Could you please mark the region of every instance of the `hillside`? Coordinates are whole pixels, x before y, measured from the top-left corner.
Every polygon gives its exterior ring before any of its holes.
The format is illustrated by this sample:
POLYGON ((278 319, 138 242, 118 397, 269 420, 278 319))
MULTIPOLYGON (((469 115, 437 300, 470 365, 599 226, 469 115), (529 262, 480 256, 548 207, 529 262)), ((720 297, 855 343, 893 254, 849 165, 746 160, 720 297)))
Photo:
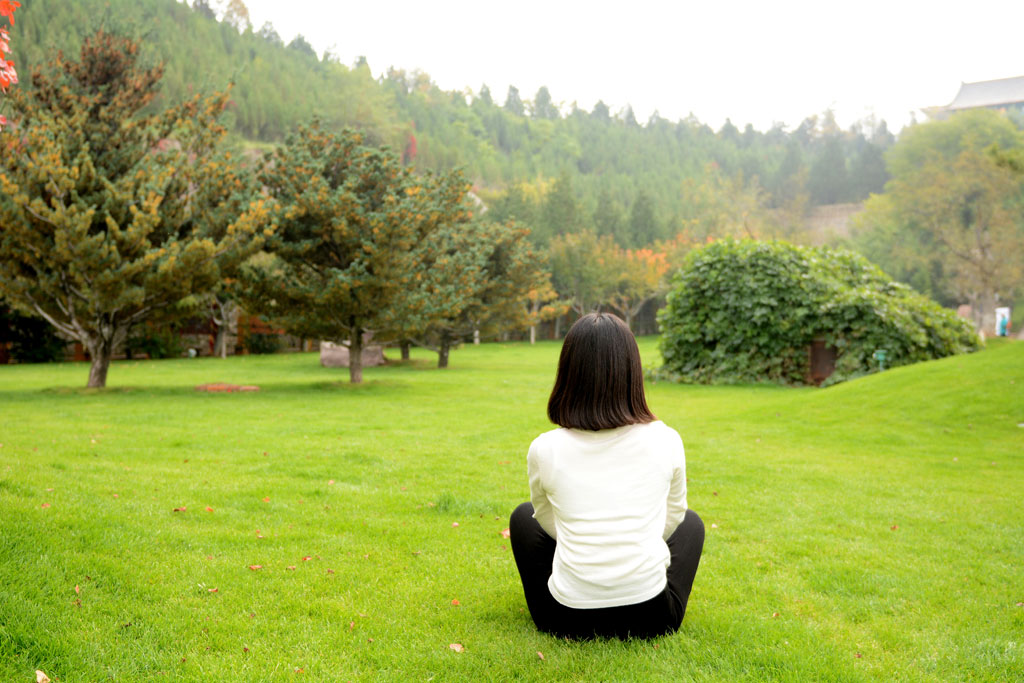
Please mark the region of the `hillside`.
POLYGON ((192 92, 222 88, 234 81, 229 121, 239 143, 259 146, 282 140, 294 126, 318 114, 332 126, 351 126, 365 131, 371 140, 403 151, 408 161, 424 169, 464 168, 495 212, 516 216, 533 226, 538 240, 586 226, 613 235, 625 246, 642 245, 685 229, 699 236, 721 232, 742 212, 773 212, 769 232, 793 231, 808 206, 860 200, 881 189, 886 179, 882 153, 894 141, 883 123, 867 122, 848 131, 839 130, 830 114, 809 117, 795 131, 740 129, 728 122, 717 132, 693 118, 672 122, 656 116, 639 123, 629 109, 614 113, 601 103, 588 112, 572 106, 557 108, 558 95, 544 88, 531 98, 511 90, 501 101, 482 84, 475 94, 443 91, 412 65, 395 65, 377 80, 365 63, 349 66, 335 54, 318 56, 300 35, 286 45, 271 25, 239 31, 175 0, 33 0, 20 13, 10 41, 26 88, 32 71, 60 49, 73 56, 85 34, 101 26, 142 39, 149 60, 166 63, 161 104, 180 100, 192 92), (566 208, 546 199, 564 186, 572 203, 566 208))

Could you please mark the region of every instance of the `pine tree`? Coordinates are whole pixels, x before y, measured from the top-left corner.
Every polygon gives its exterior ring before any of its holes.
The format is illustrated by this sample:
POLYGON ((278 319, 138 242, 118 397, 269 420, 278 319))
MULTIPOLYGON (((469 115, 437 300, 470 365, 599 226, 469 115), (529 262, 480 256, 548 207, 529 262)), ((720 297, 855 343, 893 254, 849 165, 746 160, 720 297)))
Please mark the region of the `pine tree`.
POLYGON ((100 31, 84 41, 77 63, 58 56, 47 71, 33 73, 33 90, 20 91, 11 100, 19 135, 5 140, 0 165, 0 292, 17 309, 49 321, 63 336, 81 342, 92 356, 88 387, 104 387, 113 350, 124 342, 130 327, 145 321, 165 321, 187 313, 220 282, 224 273, 258 247, 266 214, 264 203, 240 195, 236 164, 217 147, 225 132, 217 120, 227 101, 227 93, 195 98, 155 115, 143 113, 154 96, 163 68, 141 68, 138 43, 100 31), (215 222, 206 219, 230 204, 233 214, 215 222))
POLYGON ((362 382, 361 354, 366 333, 384 336, 396 330, 395 313, 415 283, 420 246, 433 236, 439 226, 460 219, 465 205, 450 201, 450 195, 436 189, 432 179, 419 179, 389 150, 365 147, 362 136, 349 130, 334 135, 316 122, 290 137, 269 162, 259 179, 278 203, 276 218, 279 230, 267 247, 277 259, 261 268, 250 268, 246 274, 249 290, 246 303, 298 336, 348 342, 350 382, 362 382))

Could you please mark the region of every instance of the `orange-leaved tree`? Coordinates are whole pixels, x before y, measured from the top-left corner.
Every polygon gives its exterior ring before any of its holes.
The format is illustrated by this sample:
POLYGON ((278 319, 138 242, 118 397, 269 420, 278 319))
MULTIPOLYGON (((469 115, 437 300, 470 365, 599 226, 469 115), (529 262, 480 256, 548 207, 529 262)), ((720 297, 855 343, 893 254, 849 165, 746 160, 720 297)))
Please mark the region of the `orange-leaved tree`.
POLYGON ((614 255, 618 270, 617 286, 611 295, 609 304, 621 314, 627 324, 632 328, 632 321, 646 303, 663 292, 667 286, 665 275, 670 270, 666 252, 649 248, 635 249, 619 250, 614 255))

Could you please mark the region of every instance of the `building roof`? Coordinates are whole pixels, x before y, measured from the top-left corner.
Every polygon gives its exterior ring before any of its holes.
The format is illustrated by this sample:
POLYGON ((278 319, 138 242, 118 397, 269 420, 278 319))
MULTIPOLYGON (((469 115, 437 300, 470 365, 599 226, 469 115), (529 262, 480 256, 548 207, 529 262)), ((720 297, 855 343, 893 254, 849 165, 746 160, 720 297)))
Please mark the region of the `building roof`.
POLYGON ((943 108, 947 110, 956 110, 1004 105, 1024 102, 1024 76, 971 83, 962 83, 960 89, 952 103, 943 108))

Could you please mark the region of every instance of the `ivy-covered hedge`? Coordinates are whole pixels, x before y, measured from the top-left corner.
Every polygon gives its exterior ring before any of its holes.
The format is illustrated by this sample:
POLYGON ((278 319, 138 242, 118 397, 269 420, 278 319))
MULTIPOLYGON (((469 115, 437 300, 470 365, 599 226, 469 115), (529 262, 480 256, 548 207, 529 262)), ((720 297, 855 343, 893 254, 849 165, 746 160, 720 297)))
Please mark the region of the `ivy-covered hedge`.
POLYGON ((664 362, 659 374, 670 379, 703 383, 770 381, 791 384, 805 383, 808 366, 808 347, 818 338, 837 351, 836 370, 827 383, 834 383, 876 370, 872 355, 878 348, 887 350, 886 366, 896 366, 977 350, 981 342, 970 324, 905 285, 894 282, 866 259, 850 251, 796 246, 782 242, 728 241, 715 242, 692 252, 674 278, 665 307, 657 315, 662 334, 660 347, 664 362))

